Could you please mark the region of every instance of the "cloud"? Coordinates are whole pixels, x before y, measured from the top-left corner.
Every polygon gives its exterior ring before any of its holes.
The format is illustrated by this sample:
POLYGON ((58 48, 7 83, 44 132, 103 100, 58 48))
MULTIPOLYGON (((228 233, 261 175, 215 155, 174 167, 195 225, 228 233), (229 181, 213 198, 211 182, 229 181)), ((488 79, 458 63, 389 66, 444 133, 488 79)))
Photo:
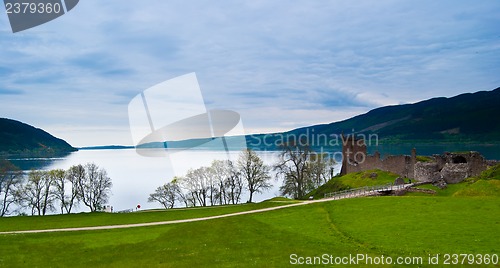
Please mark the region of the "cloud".
POLYGON ((128 130, 127 102, 143 90, 168 79, 195 71, 209 109, 229 109, 242 113, 244 125, 253 131, 285 130, 310 124, 332 122, 384 105, 413 102, 437 96, 451 96, 466 92, 492 89, 500 86, 500 27, 500 2, 484 1, 472 5, 467 1, 425 1, 413 2, 391 1, 280 1, 150 1, 138 5, 134 2, 88 0, 80 3, 74 10, 59 19, 18 34, 12 34, 4 16, 0 21, 4 31, 0 33, 0 87, 24 94, 8 95, 8 102, 2 98, 0 114, 7 114, 57 132, 64 129, 65 138, 77 146, 92 145, 91 139, 78 135, 78 128, 95 131, 102 129, 104 135, 91 135, 96 144, 117 143, 131 143, 128 130), (106 125, 122 130, 120 135, 110 132, 106 125), (62 128, 66 123, 71 129, 62 128))
POLYGON ((20 90, 10 89, 6 89, 0 88, 0 95, 19 95, 24 94, 24 92, 20 90))

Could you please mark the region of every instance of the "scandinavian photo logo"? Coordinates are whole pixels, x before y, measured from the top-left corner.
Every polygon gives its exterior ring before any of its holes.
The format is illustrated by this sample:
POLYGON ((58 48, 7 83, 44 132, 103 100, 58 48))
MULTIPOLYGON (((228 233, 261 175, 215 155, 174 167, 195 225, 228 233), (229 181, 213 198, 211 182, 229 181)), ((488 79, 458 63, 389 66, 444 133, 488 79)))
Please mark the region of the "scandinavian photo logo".
MULTIPOLYGON (((207 149, 211 151, 226 152, 225 156, 226 160, 232 160, 228 151, 235 150, 240 151, 247 148, 245 134, 239 113, 228 110, 208 110, 206 105, 195 73, 190 73, 160 83, 143 91, 131 100, 128 107, 128 115, 132 137, 138 154, 148 157, 166 157, 169 161, 169 165, 175 175, 175 167, 186 161, 186 153, 201 149, 207 149)), ((197 163, 191 163, 194 167, 197 163)), ((206 155, 210 158, 215 156, 206 155)))

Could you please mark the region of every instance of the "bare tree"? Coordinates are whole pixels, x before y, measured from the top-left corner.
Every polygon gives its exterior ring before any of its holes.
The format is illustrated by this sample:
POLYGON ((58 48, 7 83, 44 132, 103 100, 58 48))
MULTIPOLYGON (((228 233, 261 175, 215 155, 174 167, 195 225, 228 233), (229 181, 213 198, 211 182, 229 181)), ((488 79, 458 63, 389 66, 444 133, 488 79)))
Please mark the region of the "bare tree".
POLYGON ((106 202, 108 202, 109 196, 111 192, 112 183, 111 178, 109 178, 106 171, 93 163, 89 163, 85 165, 85 176, 78 183, 80 199, 86 206, 90 208, 91 212, 97 211, 101 209, 106 202))
POLYGON ((200 167, 202 168, 188 170, 184 180, 185 184, 189 190, 196 199, 198 203, 202 206, 207 206, 207 199, 209 191, 209 183, 206 176, 206 167, 200 167))
POLYGON ((17 189, 21 186, 23 176, 21 171, 9 161, 5 160, 0 160, 0 217, 6 216, 10 214, 9 206, 19 201, 16 194, 17 189))
POLYGON ((227 161, 227 171, 225 183, 226 193, 225 191, 227 202, 233 204, 238 204, 241 199, 241 195, 243 191, 244 183, 241 174, 235 166, 231 161, 227 161))
POLYGON ((214 192, 216 193, 215 198, 220 203, 218 205, 227 204, 226 186, 226 182, 228 175, 228 161, 215 160, 211 163, 210 170, 210 174, 214 192))
POLYGON ((80 190, 79 183, 85 179, 85 168, 81 165, 76 165, 69 168, 66 172, 66 183, 69 183, 71 188, 70 194, 66 196, 64 204, 64 208, 68 214, 71 213, 72 208, 78 204, 79 199, 81 195, 79 191, 80 190))
POLYGON ((179 193, 178 185, 174 183, 170 182, 163 185, 157 188, 154 193, 150 194, 149 199, 148 197, 148 202, 158 202, 162 205, 163 205, 165 209, 170 209, 174 207, 178 191, 179 193))
POLYGON ((310 156, 310 160, 308 163, 309 167, 309 171, 311 178, 312 188, 316 188, 326 183, 332 178, 333 174, 333 168, 335 163, 334 159, 329 157, 328 153, 314 153, 310 156))
POLYGON ((305 140, 296 141, 292 140, 281 145, 282 150, 279 161, 274 168, 277 172, 277 174, 283 176, 283 184, 280 188, 281 193, 285 195, 290 196, 296 199, 300 199, 310 191, 327 181, 328 172, 334 163, 326 155, 316 153, 313 151, 305 140))
POLYGON ((201 167, 201 175, 207 186, 207 196, 210 202, 210 206, 216 205, 219 200, 220 196, 219 191, 220 191, 218 181, 216 177, 217 176, 216 171, 212 166, 208 167, 201 167))
POLYGON ((269 175, 270 168, 264 164, 261 158, 253 151, 248 148, 241 153, 237 162, 238 168, 241 175, 246 180, 247 184, 247 188, 249 192, 249 198, 248 202, 252 202, 254 192, 255 193, 259 193, 272 187, 272 186, 269 182, 271 178, 269 175))
POLYGON ((48 172, 42 171, 32 170, 28 175, 28 180, 26 184, 23 188, 19 190, 18 195, 22 200, 22 202, 27 204, 31 209, 32 216, 36 213, 39 215, 45 215, 49 211, 54 209, 53 203, 54 199, 52 193, 51 187, 53 182, 48 175, 48 172))
POLYGON ((67 186, 66 179, 66 173, 64 170, 60 169, 55 169, 47 172, 47 175, 52 182, 54 186, 52 192, 55 199, 59 201, 61 213, 62 215, 64 212, 64 208, 66 207, 67 201, 66 190, 67 186))
POLYGON ((174 177, 171 182, 177 186, 176 189, 178 190, 176 194, 177 194, 177 200, 183 203, 184 203, 185 207, 189 207, 196 206, 196 200, 193 193, 189 191, 189 190, 186 185, 187 185, 185 177, 174 177))

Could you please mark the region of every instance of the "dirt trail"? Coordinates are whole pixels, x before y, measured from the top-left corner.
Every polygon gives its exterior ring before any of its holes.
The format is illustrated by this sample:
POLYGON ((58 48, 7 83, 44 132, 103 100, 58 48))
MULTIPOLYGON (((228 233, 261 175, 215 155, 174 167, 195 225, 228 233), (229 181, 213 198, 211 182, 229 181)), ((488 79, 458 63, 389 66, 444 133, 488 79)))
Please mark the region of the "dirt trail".
MULTIPOLYGON (((118 225, 98 226, 86 227, 64 228, 55 229, 33 230, 8 231, 4 232, 0 232, 0 235, 11 234, 20 234, 41 233, 60 232, 83 231, 117 229, 139 227, 143 227, 152 226, 174 224, 209 220, 229 217, 248 214, 258 213, 275 210, 296 206, 305 205, 316 201, 306 201, 304 202, 294 203, 292 204, 275 207, 266 208, 248 211, 239 212, 227 214, 205 217, 179 220, 165 221, 155 222, 141 223, 118 225)), ((331 201, 329 200, 320 200, 323 201, 331 201)))

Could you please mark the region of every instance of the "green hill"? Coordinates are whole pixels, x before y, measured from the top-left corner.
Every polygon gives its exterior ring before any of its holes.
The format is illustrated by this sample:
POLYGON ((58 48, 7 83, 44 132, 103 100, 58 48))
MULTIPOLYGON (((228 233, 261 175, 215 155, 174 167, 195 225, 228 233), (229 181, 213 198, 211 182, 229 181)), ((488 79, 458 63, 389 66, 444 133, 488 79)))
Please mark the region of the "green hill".
POLYGON ((367 186, 375 186, 388 184, 394 182, 396 178, 401 177, 398 175, 390 172, 378 170, 369 170, 365 171, 347 174, 343 176, 339 175, 334 177, 330 180, 316 189, 307 194, 303 199, 308 199, 311 195, 315 199, 319 199, 324 198, 325 194, 339 191, 362 187, 367 186))
POLYGON ((449 98, 435 98, 411 104, 381 107, 344 121, 294 130, 294 132, 302 132, 308 129, 317 133, 350 133, 353 129, 359 133, 377 133, 382 140, 417 140, 426 141, 430 140, 437 141, 443 140, 458 141, 474 141, 485 142, 500 141, 500 87, 492 91, 485 91, 463 94, 449 98))
MULTIPOLYGON (((324 137, 331 137, 342 133, 349 134, 362 134, 366 135, 377 134, 379 143, 397 144, 401 142, 426 143, 467 143, 476 144, 489 143, 500 144, 500 87, 494 90, 462 94, 451 98, 439 97, 411 104, 388 106, 374 109, 366 113, 341 121, 328 124, 315 125, 296 129, 281 133, 259 134, 246 135, 247 147, 256 150, 277 150, 282 142, 288 138, 301 138, 308 136, 313 149, 320 149, 320 147, 338 147, 342 144, 337 138, 335 142, 325 141, 324 137)), ((174 148, 190 148, 195 147, 202 148, 211 138, 176 141, 168 141, 169 147, 174 148)), ((163 148, 165 145, 163 141, 149 143, 141 145, 142 148, 163 148)), ((226 137, 226 140, 241 138, 237 137, 226 137)))
POLYGON ((0 156, 16 155, 21 156, 40 156, 44 157, 58 155, 71 152, 77 150, 63 140, 55 137, 45 131, 24 123, 10 119, 0 118, 0 156))
POLYGON ((397 143, 403 141, 409 141, 427 143, 458 142, 483 143, 500 143, 500 88, 490 91, 484 91, 473 93, 468 93, 449 98, 439 97, 411 104, 388 106, 374 109, 366 113, 343 121, 300 128, 283 133, 260 135, 251 135, 246 138, 251 147, 258 148, 265 144, 273 144, 284 135, 319 135, 324 134, 328 135, 345 133, 350 134, 354 130, 354 134, 377 134, 382 143, 397 143), (266 142, 263 142, 264 137, 266 142))

